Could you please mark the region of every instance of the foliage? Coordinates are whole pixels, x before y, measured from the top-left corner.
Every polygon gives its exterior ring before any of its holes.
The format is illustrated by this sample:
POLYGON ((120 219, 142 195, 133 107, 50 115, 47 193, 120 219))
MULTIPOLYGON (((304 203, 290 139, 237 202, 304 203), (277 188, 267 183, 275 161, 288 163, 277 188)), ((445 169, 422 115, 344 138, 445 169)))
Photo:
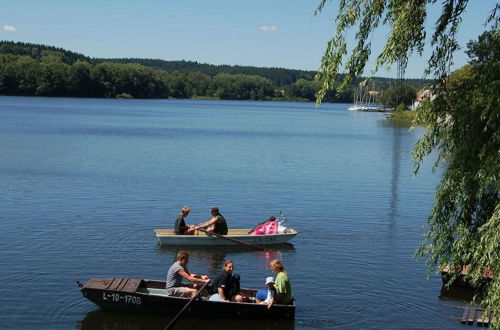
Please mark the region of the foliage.
MULTIPOLYGON (((357 77, 362 75, 371 52, 371 33, 381 25, 389 24, 392 28, 384 48, 378 56, 372 74, 376 72, 382 67, 389 67, 395 63, 399 63, 404 71, 407 65, 409 55, 415 53, 421 56, 425 45, 425 21, 427 14, 427 6, 436 0, 423 0, 419 1, 405 0, 344 0, 339 3, 338 13, 335 21, 337 28, 335 34, 329 42, 322 58, 321 66, 317 76, 323 86, 317 95, 319 104, 328 91, 336 88, 340 91, 344 90, 357 77), (357 26, 355 37, 357 43, 349 57, 344 59, 348 52, 347 41, 347 32, 357 26), (337 82, 341 66, 346 71, 341 82, 337 82)), ((461 20, 460 16, 465 9, 469 0, 444 1, 441 15, 436 23, 436 28, 431 39, 431 46, 435 47, 429 61, 427 72, 435 72, 437 77, 443 77, 447 74, 452 63, 452 54, 457 48, 456 34, 461 20)), ((321 0, 315 14, 320 13, 326 4, 327 0, 321 0)))
POLYGON ((157 59, 145 59, 122 58, 118 59, 96 59, 96 61, 103 61, 119 63, 136 63, 170 72, 176 71, 184 73, 198 72, 213 77, 220 73, 224 73, 236 75, 237 74, 260 76, 271 80, 273 85, 277 87, 281 87, 295 82, 300 79, 311 80, 315 77, 315 71, 298 70, 281 68, 271 68, 235 65, 234 66, 226 65, 215 65, 190 61, 168 61, 157 59))
POLYGON ((311 101, 316 101, 316 94, 320 87, 319 82, 315 81, 308 81, 303 79, 299 79, 298 81, 285 87, 286 94, 297 98, 300 98, 311 101))
MULTIPOLYGON (((187 98, 194 97, 232 99, 304 101, 316 101, 316 96, 322 85, 313 79, 314 71, 295 70, 280 68, 264 68, 244 66, 213 65, 187 61, 169 61, 146 59, 92 59, 80 54, 45 45, 0 41, 0 94, 18 95, 68 96, 91 97, 117 97, 124 93, 136 98, 187 98)), ((360 80, 355 80, 343 93, 337 94, 330 92, 325 95, 324 101, 352 103, 355 86, 360 80)), ((380 91, 394 86, 394 80, 387 78, 373 78, 370 84, 372 89, 380 91)), ((406 79, 405 83, 418 88, 430 82, 416 79, 406 79)))
POLYGON ((409 110, 405 110, 403 111, 396 111, 389 114, 388 117, 391 121, 399 126, 403 126, 410 127, 413 125, 420 125, 420 123, 416 121, 416 112, 414 111, 409 110))
POLYGON ((19 42, 5 41, 0 41, 0 54, 4 54, 23 55, 28 56, 40 62, 44 57, 49 56, 59 56, 64 63, 71 64, 79 60, 82 61, 91 62, 90 58, 78 53, 73 52, 52 46, 19 42))
POLYGON ((392 87, 386 90, 380 98, 380 102, 385 105, 391 107, 395 107, 400 102, 407 106, 412 104, 415 98, 417 92, 416 88, 408 84, 404 83, 401 86, 401 90, 397 87, 392 87), (398 100, 400 94, 401 96, 401 100, 398 100))
POLYGON ((273 91, 271 83, 268 79, 262 77, 249 75, 232 75, 223 73, 219 73, 213 80, 214 88, 216 91, 216 95, 221 99, 246 100, 248 99, 253 100, 263 100, 272 95, 273 91))
POLYGON ((397 112, 402 112, 404 111, 406 107, 405 107, 404 103, 400 103, 399 106, 398 104, 395 110, 397 112))
MULTIPOLYGON (((496 327, 500 326, 500 205, 500 112, 498 108, 500 84, 500 64, 499 43, 500 5, 497 4, 488 20, 493 30, 483 34, 477 42, 470 43, 468 47, 472 63, 449 76, 454 54, 458 47, 456 39, 462 14, 468 4, 467 0, 451 0, 442 2, 441 15, 437 20, 431 40, 433 51, 428 63, 427 72, 434 72, 438 82, 432 89, 433 99, 417 109, 417 121, 428 123, 427 130, 414 150, 415 174, 426 156, 435 151, 438 155, 434 168, 444 163, 444 173, 436 193, 435 205, 429 217, 427 238, 415 255, 425 259, 431 271, 435 271, 449 263, 470 266, 468 278, 475 284, 480 284, 484 266, 496 271, 493 280, 475 297, 489 315, 497 317, 496 327)), ((381 24, 390 24, 391 31, 382 52, 378 55, 374 73, 381 67, 398 63, 404 71, 410 54, 415 53, 421 55, 425 44, 425 21, 428 5, 437 5, 435 0, 341 0, 336 19, 337 31, 327 46, 318 77, 322 84, 318 97, 319 103, 330 89, 344 90, 355 77, 362 74, 371 51, 370 34, 381 24), (346 35, 348 30, 357 26, 356 36, 357 44, 347 59, 346 35), (336 80, 341 66, 347 72, 341 83, 336 80)), ((316 12, 322 11, 327 1, 322 0, 316 12)))
POLYGON ((493 315, 500 315, 500 279, 498 272, 500 265, 500 117, 498 106, 500 102, 500 53, 496 52, 496 60, 466 66, 454 72, 440 85, 433 90, 436 98, 417 109, 417 119, 427 122, 429 126, 425 134, 415 148, 415 159, 419 166, 423 161, 424 157, 437 148, 441 151, 435 164, 436 168, 440 162, 446 162, 446 169, 437 191, 436 203, 429 218, 429 229, 425 244, 418 250, 418 257, 428 257, 427 263, 433 267, 441 267, 449 263, 470 266, 470 280, 477 285, 481 283, 484 267, 497 270, 495 277, 476 298, 493 315))

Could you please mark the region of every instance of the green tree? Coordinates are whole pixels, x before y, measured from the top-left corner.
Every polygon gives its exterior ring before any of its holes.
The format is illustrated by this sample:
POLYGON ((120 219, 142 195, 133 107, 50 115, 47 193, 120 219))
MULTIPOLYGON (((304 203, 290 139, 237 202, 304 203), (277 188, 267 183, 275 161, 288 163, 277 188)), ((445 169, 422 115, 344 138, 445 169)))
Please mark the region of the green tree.
POLYGON ((13 70, 14 63, 18 60, 19 56, 8 54, 0 54, 0 94, 11 95, 17 88, 18 84, 15 70, 13 70))
POLYGON ((191 73, 187 74, 187 79, 193 88, 193 94, 199 96, 209 96, 210 91, 212 88, 212 78, 208 75, 198 72, 189 72, 191 73))
POLYGON ((116 97, 119 93, 116 84, 116 79, 117 75, 116 73, 118 66, 117 64, 106 62, 95 65, 90 72, 90 76, 93 82, 92 94, 97 97, 102 97, 111 98, 116 97))
POLYGON ((213 82, 216 93, 217 96, 222 99, 245 100, 251 99, 252 100, 263 100, 267 97, 272 96, 273 90, 270 80, 259 76, 239 74, 235 75, 223 73, 219 73, 214 77, 213 82))
POLYGON ((380 99, 381 103, 387 106, 396 107, 399 103, 403 103, 406 106, 411 105, 415 99, 417 91, 414 87, 408 84, 404 83, 401 86, 401 90, 399 86, 392 87, 384 91, 380 99))
POLYGON ((185 75, 179 72, 174 72, 168 75, 169 96, 175 98, 189 98, 193 95, 193 91, 192 87, 189 83, 185 75))
POLYGON ((38 63, 34 60, 27 56, 20 56, 17 60, 6 65, 6 74, 10 79, 10 86, 12 94, 23 95, 36 95, 37 91, 38 84, 39 78, 41 74, 41 70, 38 63))
MULTIPOLYGON (((500 87, 500 62, 499 45, 500 5, 496 5, 487 21, 493 30, 482 35, 477 42, 469 43, 469 54, 473 63, 449 76, 454 53, 458 48, 457 36, 462 14, 468 4, 467 0, 444 1, 431 40, 433 51, 428 63, 427 72, 435 72, 438 82, 432 90, 434 99, 417 109, 417 117, 429 124, 426 131, 414 150, 415 174, 427 155, 434 151, 439 155, 434 167, 444 163, 444 172, 436 194, 435 204, 428 220, 428 230, 425 241, 416 253, 417 257, 424 258, 431 271, 435 271, 449 263, 470 266, 468 278, 475 284, 479 284, 485 267, 495 270, 495 275, 476 298, 488 314, 497 317, 495 326, 499 328, 500 316, 500 131, 499 93, 500 87)), ((390 24, 391 31, 382 52, 378 55, 375 70, 398 62, 404 70, 411 52, 422 55, 425 43, 425 20, 428 6, 437 4, 434 0, 415 1, 409 0, 345 0, 340 2, 336 19, 337 27, 336 33, 327 46, 318 76, 323 85, 317 97, 320 102, 328 90, 335 88, 342 90, 357 76, 363 73, 371 51, 370 34, 381 24, 390 24), (346 31, 357 26, 356 40, 357 44, 347 59, 346 31), (342 82, 335 81, 339 67, 345 67, 346 74, 342 82)), ((327 1, 322 0, 316 13, 322 10, 327 1)))
POLYGON ((47 96, 64 96, 68 94, 69 78, 69 65, 62 62, 60 56, 56 55, 47 55, 42 61, 39 66, 39 73, 37 79, 36 95, 47 96))
POLYGON ((319 82, 315 81, 308 81, 303 79, 299 79, 294 83, 285 87, 286 94, 288 97, 295 98, 306 99, 304 100, 315 101, 316 99, 316 94, 320 88, 319 82))
MULTIPOLYGON (((485 58, 454 72, 433 90, 435 100, 425 103, 417 112, 417 120, 429 123, 426 132, 415 148, 414 156, 419 166, 423 161, 424 157, 436 149, 441 150, 435 168, 442 161, 446 162, 446 168, 438 190, 436 202, 431 214, 426 242, 418 251, 419 257, 428 257, 427 263, 434 266, 441 266, 446 263, 451 263, 470 266, 470 280, 475 284, 481 284, 483 267, 500 270, 500 118, 499 113, 500 95, 500 53, 497 49, 495 57, 489 60, 485 58)), ((493 279, 476 298, 493 315, 500 315, 500 280, 497 272, 493 279)), ((498 31, 491 35, 497 44, 500 40, 498 31)), ((479 55, 470 47, 471 54, 479 55)), ((481 48, 488 47, 485 43, 481 43, 481 48)))
POLYGON ((92 86, 92 81, 90 77, 90 74, 92 67, 89 63, 84 61, 78 60, 70 67, 69 73, 70 77, 69 76, 70 85, 68 89, 71 96, 89 97, 94 95, 91 94, 92 86))

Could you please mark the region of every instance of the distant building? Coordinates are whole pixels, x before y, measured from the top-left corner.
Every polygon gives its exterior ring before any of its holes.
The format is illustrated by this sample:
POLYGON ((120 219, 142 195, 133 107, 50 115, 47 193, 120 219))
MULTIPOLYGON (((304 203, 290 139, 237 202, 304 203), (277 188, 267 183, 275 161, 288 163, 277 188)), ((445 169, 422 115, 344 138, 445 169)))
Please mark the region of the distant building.
POLYGON ((281 97, 285 95, 285 91, 284 89, 280 89, 278 88, 274 90, 274 95, 277 97, 281 96, 281 97))
POLYGON ((413 110, 420 106, 425 100, 434 100, 435 96, 432 93, 430 89, 426 88, 421 90, 417 93, 416 98, 413 104, 412 109, 413 110))

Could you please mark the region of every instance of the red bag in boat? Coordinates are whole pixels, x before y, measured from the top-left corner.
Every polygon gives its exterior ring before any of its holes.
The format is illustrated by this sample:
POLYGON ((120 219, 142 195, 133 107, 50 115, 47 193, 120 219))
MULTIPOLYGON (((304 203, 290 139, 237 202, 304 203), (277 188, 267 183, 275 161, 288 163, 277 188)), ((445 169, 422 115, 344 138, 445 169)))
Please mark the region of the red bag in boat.
POLYGON ((278 232, 278 224, 276 220, 269 220, 265 222, 256 226, 250 234, 251 235, 256 235, 273 234, 277 234, 278 232))

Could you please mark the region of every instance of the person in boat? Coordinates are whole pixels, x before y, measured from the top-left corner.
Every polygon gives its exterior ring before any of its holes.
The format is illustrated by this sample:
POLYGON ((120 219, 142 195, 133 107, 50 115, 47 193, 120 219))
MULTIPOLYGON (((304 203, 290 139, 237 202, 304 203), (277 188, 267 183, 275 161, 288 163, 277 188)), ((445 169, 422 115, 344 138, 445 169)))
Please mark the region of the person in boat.
POLYGON ((227 235, 228 231, 228 228, 227 223, 225 219, 219 212, 219 211, 218 207, 212 207, 210 211, 212 216, 213 217, 209 220, 203 223, 198 225, 197 228, 206 228, 206 230, 217 234, 223 235, 227 235))
POLYGON ((276 297, 272 299, 270 303, 268 304, 268 308, 271 308, 273 304, 277 303, 278 304, 285 304, 283 305, 291 304, 293 299, 293 295, 290 282, 288 278, 288 275, 283 265, 280 260, 275 259, 270 262, 270 267, 273 272, 277 274, 276 276, 275 285, 276 293, 276 297))
POLYGON ((207 275, 200 276, 193 273, 190 273, 186 267, 189 261, 189 254, 185 251, 182 250, 177 253, 177 260, 168 270, 166 282, 166 294, 171 296, 184 297, 191 297, 195 295, 200 287, 197 283, 206 283, 210 281, 207 275), (194 284, 186 284, 181 282, 183 278, 193 283, 194 284))
POLYGON ((234 267, 234 263, 230 260, 226 260, 223 267, 223 272, 216 277, 213 282, 211 288, 211 292, 212 294, 209 300, 212 301, 227 301, 240 302, 244 301, 244 297, 240 291, 240 276, 237 274, 233 274, 234 267))
POLYGON ((188 216, 190 212, 190 210, 189 206, 184 206, 175 221, 175 234, 178 235, 193 235, 195 232, 195 226, 193 225, 186 225, 185 220, 184 218, 188 216))
POLYGON ((274 281, 273 277, 267 277, 265 283, 267 289, 263 290, 259 290, 257 291, 255 299, 256 299, 256 303, 261 304, 267 304, 269 309, 272 305, 271 302, 272 302, 277 298, 277 294, 276 290, 274 286, 274 281))

